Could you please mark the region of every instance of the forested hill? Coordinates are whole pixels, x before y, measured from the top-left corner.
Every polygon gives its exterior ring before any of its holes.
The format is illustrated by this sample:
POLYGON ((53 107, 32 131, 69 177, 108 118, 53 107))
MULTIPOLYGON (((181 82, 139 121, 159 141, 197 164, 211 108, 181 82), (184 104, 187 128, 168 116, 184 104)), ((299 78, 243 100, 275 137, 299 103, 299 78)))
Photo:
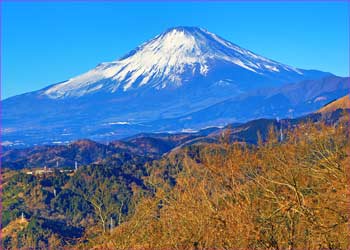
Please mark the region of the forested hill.
POLYGON ((127 249, 131 246, 136 249, 153 248, 174 248, 180 245, 182 249, 233 248, 245 248, 303 249, 307 248, 338 249, 348 249, 349 219, 348 215, 349 199, 349 164, 350 160, 348 124, 339 123, 335 126, 309 122, 299 125, 286 133, 281 142, 278 131, 271 129, 267 140, 255 146, 239 143, 230 143, 224 138, 220 144, 195 144, 172 152, 153 162, 147 161, 142 157, 120 158, 116 161, 83 166, 73 173, 56 171, 42 174, 27 174, 21 171, 3 170, 3 249, 24 248, 51 249, 127 249), (23 212, 24 222, 20 221, 23 212))
POLYGON ((92 163, 79 165, 78 169, 67 171, 63 168, 48 169, 16 170, 2 167, 2 223, 2 249, 131 249, 159 249, 180 247, 184 249, 238 249, 257 248, 264 249, 348 249, 349 221, 348 211, 350 195, 349 190, 350 149, 348 114, 341 109, 323 116, 319 114, 289 121, 262 119, 220 130, 209 130, 196 138, 192 135, 172 135, 178 142, 166 148, 166 154, 151 147, 156 140, 163 140, 171 135, 158 135, 151 139, 145 135, 130 138, 125 142, 114 142, 118 146, 136 144, 144 149, 122 149, 108 156, 108 149, 114 146, 87 141, 80 141, 67 146, 60 146, 55 149, 74 148, 76 154, 86 158, 90 157, 92 163), (237 139, 254 133, 254 145, 237 139), (90 148, 101 154, 100 158, 93 154, 88 154, 90 148), (209 143, 208 138, 216 138, 214 143, 209 143), (192 136, 191 140, 185 141, 185 136, 192 136))

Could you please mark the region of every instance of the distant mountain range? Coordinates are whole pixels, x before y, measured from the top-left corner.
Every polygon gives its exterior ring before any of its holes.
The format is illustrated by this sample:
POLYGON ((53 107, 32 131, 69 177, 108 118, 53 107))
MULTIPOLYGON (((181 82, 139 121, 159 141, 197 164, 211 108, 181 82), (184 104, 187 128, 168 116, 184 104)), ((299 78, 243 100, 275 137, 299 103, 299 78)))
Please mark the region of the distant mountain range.
POLYGON ((222 139, 224 132, 230 141, 242 142, 252 144, 256 144, 258 140, 258 133, 264 141, 268 134, 269 129, 273 127, 284 134, 290 129, 301 123, 309 121, 315 123, 323 121, 329 124, 335 124, 342 120, 347 119, 347 124, 350 125, 349 117, 350 111, 350 100, 348 95, 331 102, 314 113, 299 118, 278 120, 276 119, 260 119, 254 120, 241 124, 229 124, 222 128, 211 128, 205 129, 192 133, 177 133, 173 134, 165 133, 146 133, 138 134, 122 140, 114 141, 105 144, 96 142, 91 140, 79 140, 66 145, 46 145, 30 147, 22 149, 12 149, 5 146, 1 157, 2 167, 6 168, 17 169, 39 167, 68 167, 73 168, 76 160, 81 165, 110 163, 122 159, 128 159, 133 157, 137 157, 150 160, 160 159, 164 154, 181 149, 187 146, 214 143, 219 143, 222 139))
POLYGON ((142 132, 168 132, 195 131, 212 126, 224 126, 229 123, 237 123, 264 117, 286 117, 303 115, 318 109, 326 103, 349 93, 349 78, 338 77, 327 72, 299 69, 265 58, 230 42, 204 29, 193 27, 176 27, 168 30, 130 52, 118 60, 107 63, 102 63, 88 72, 63 82, 49 86, 40 90, 12 97, 2 101, 3 114, 2 133, 2 143, 6 146, 18 147, 39 144, 62 144, 82 138, 87 138, 99 141, 109 141, 133 135, 142 132))

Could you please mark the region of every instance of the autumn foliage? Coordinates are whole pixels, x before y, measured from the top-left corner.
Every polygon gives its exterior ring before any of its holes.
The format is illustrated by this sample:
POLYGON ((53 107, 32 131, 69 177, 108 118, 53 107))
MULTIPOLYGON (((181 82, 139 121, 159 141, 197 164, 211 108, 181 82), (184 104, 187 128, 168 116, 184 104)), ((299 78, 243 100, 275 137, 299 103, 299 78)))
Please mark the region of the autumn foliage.
POLYGON ((170 154, 167 159, 154 165, 150 175, 146 181, 150 189, 154 190, 153 195, 143 198, 137 205, 134 214, 125 222, 114 229, 112 233, 101 237, 92 248, 99 249, 255 249, 349 249, 349 217, 350 199, 349 186, 350 180, 349 135, 346 124, 331 125, 306 123, 285 132, 282 141, 278 132, 271 128, 268 139, 254 146, 237 143, 229 143, 227 139, 217 145, 206 145, 170 154), (170 176, 175 180, 173 184, 163 176, 170 176))

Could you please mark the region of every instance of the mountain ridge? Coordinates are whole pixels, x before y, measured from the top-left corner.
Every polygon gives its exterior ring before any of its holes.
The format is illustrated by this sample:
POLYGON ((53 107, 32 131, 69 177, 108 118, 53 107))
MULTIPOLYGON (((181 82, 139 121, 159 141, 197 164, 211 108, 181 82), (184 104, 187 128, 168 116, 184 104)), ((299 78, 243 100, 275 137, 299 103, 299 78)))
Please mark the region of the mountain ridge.
POLYGON ((222 138, 223 133, 226 133, 230 142, 238 142, 251 144, 255 144, 259 141, 258 134, 260 134, 262 140, 266 139, 271 127, 278 129, 285 127, 290 129, 299 124, 307 122, 317 123, 322 122, 329 124, 335 124, 342 120, 349 122, 347 118, 350 110, 346 103, 343 101, 344 97, 335 101, 338 109, 329 111, 327 116, 323 116, 319 111, 308 115, 296 118, 287 118, 279 120, 268 118, 262 118, 250 121, 240 124, 229 124, 222 128, 214 127, 201 130, 196 132, 170 133, 145 133, 137 134, 131 137, 105 143, 98 142, 87 139, 81 139, 62 145, 44 145, 18 149, 7 148, 3 153, 0 159, 4 168, 19 169, 23 168, 48 167, 68 167, 73 168, 76 160, 80 166, 81 165, 100 163, 112 159, 118 159, 118 157, 128 157, 133 156, 144 157, 150 160, 158 159, 167 154, 184 147, 196 144, 211 143, 219 143, 222 138))
MULTIPOLYGON (((283 93, 276 92, 276 88, 283 88, 286 84, 335 76, 330 73, 314 70, 297 69, 255 54, 203 29, 182 27, 170 29, 143 44, 117 61, 99 64, 96 68, 69 80, 48 86, 40 90, 19 95, 2 101, 3 113, 3 140, 6 144, 21 145, 56 143, 64 143, 82 138, 87 138, 99 141, 112 140, 129 136, 142 132, 182 131, 213 126, 221 126, 233 122, 242 122, 265 116, 285 116, 285 111, 297 105, 304 105, 304 100, 299 100, 295 103, 283 103, 286 99, 283 93), (223 102, 236 102, 240 112, 234 113, 236 109, 228 110, 230 115, 219 120, 206 115, 197 120, 191 118, 190 128, 181 119, 190 117, 197 112, 212 108, 218 116, 228 108, 217 109, 223 102), (251 97, 255 104, 261 103, 262 107, 272 104, 283 105, 283 109, 249 110, 253 105, 238 102, 245 96, 251 97), (257 97, 255 92, 262 89, 269 89, 257 97), (273 102, 266 102, 266 98, 272 98, 273 102)), ((323 100, 314 106, 307 106, 302 112, 312 112, 330 100, 323 100)), ((336 99, 343 92, 336 88, 329 96, 336 99)), ((314 91, 320 83, 315 81, 314 91)))
POLYGON ((347 95, 332 101, 323 106, 323 107, 316 112, 317 113, 325 114, 334 112, 335 111, 339 109, 350 109, 350 94, 347 94, 347 95))

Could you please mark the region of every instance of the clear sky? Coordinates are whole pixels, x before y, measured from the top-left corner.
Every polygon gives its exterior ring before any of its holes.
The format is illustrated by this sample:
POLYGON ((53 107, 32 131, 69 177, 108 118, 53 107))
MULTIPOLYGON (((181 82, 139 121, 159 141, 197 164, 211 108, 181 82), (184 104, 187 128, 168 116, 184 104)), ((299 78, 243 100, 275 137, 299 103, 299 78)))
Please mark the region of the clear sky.
POLYGON ((349 2, 343 2, 259 2, 191 2, 153 2, 149 3, 133 2, 106 2, 2 2, 1 10, 2 26, 1 35, 2 49, 1 53, 2 65, 2 98, 38 89, 71 78, 88 70, 100 63, 115 60, 142 43, 171 27, 178 26, 200 26, 249 50, 267 57, 300 68, 325 70, 341 76, 349 76, 349 2))

